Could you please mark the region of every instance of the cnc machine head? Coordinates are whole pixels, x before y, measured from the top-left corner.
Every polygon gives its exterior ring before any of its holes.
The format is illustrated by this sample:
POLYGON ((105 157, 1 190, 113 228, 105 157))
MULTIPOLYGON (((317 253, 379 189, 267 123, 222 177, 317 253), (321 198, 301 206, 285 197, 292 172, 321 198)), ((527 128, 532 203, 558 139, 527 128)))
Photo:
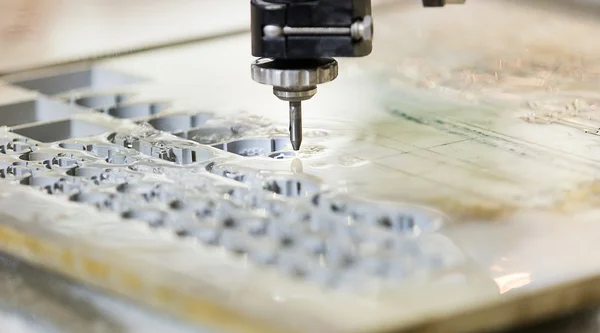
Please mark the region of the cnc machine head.
MULTIPOLYGON (((251 0, 252 55, 256 57, 284 59, 312 59, 328 57, 362 57, 370 54, 372 49, 373 25, 371 14, 371 0, 251 0)), ((464 3, 466 0, 423 0, 423 6, 428 7, 438 7, 454 3, 464 3)))
MULTIPOLYGON (((371 13, 371 0, 251 0, 252 55, 261 58, 252 64, 252 77, 256 82, 272 86, 274 94, 282 100, 290 103, 290 137, 294 150, 299 150, 302 136, 301 102, 312 98, 316 93, 317 85, 329 82, 335 79, 338 73, 337 63, 332 57, 361 57, 369 55, 373 49, 372 42, 374 31, 371 13)), ((465 0, 422 0, 425 7, 438 7, 451 3, 463 3, 465 0)))

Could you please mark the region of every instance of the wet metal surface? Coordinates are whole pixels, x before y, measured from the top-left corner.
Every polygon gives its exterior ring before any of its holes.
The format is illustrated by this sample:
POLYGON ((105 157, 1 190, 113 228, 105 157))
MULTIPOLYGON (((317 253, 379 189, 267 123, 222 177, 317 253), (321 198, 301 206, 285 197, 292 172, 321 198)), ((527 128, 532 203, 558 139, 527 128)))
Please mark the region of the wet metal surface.
MULTIPOLYGON (((217 246, 262 264, 271 265, 285 273, 339 288, 359 288, 363 279, 376 278, 393 283, 397 279, 408 278, 415 274, 460 265, 463 260, 460 251, 434 234, 448 219, 434 211, 410 205, 386 205, 354 199, 325 186, 320 179, 299 173, 261 170, 238 165, 244 158, 232 159, 233 154, 268 163, 274 162, 269 156, 289 153, 289 144, 285 137, 254 139, 258 134, 277 130, 272 125, 247 119, 239 128, 230 127, 228 133, 222 137, 221 127, 211 127, 211 122, 228 122, 203 113, 197 114, 153 111, 154 102, 131 104, 146 111, 132 116, 130 112, 110 112, 116 109, 124 110, 124 104, 92 111, 67 105, 79 97, 56 103, 41 110, 32 105, 32 113, 39 117, 30 124, 7 118, 6 125, 15 125, 3 137, 3 178, 10 183, 25 185, 78 203, 89 203, 100 210, 118 213, 123 218, 144 221, 154 228, 164 229, 181 238, 190 237, 212 246, 217 246), (202 129, 209 140, 195 136, 192 140, 204 143, 215 142, 210 146, 203 146, 152 128, 151 123, 162 129, 172 131, 202 129), (62 114, 53 110, 71 107, 78 119, 70 119, 71 113, 62 114), (232 185, 210 175, 215 175, 242 183, 247 186, 232 185), (136 118, 139 125, 119 121, 114 118, 136 118), (117 125, 123 126, 115 132, 109 132, 117 125)), ((37 101, 0 106, 0 113, 11 114, 37 101)), ((59 75, 57 79, 42 77, 41 82, 52 81, 55 92, 63 81, 70 82, 71 78, 59 75)), ((43 87, 36 80, 29 80, 27 85, 43 87)))
MULTIPOLYGON (((33 99, 3 104, 0 108, 0 114, 12 115, 15 111, 29 110, 30 116, 22 119, 7 116, 2 137, 2 180, 17 192, 8 191, 3 212, 8 218, 26 219, 38 225, 36 209, 28 210, 25 216, 10 207, 20 191, 42 194, 36 207, 65 214, 61 206, 69 201, 87 206, 73 222, 84 216, 97 221, 96 227, 112 236, 95 238, 102 243, 107 242, 130 254, 146 255, 144 251, 123 249, 131 240, 142 241, 144 237, 156 238, 169 237, 165 246, 186 247, 190 244, 223 252, 227 257, 210 256, 210 261, 227 266, 229 261, 244 261, 240 269, 257 274, 264 270, 277 272, 277 278, 312 285, 315 291, 329 289, 338 293, 371 293, 373 287, 402 285, 405 280, 438 280, 445 271, 465 266, 466 260, 461 251, 439 231, 450 220, 433 209, 406 203, 379 202, 353 196, 328 185, 320 178, 304 172, 302 158, 318 158, 324 150, 316 147, 299 154, 292 153, 283 130, 265 118, 244 115, 235 119, 211 113, 173 110, 170 102, 140 99, 122 103, 118 96, 128 95, 124 92, 101 93, 100 86, 112 89, 126 89, 133 76, 97 67, 73 73, 110 73, 94 80, 82 80, 80 86, 72 86, 72 77, 61 72, 11 80, 16 85, 41 90, 33 99), (295 154, 290 168, 268 170, 257 165, 274 165, 279 157, 295 154), (86 96, 103 96, 101 106, 93 109, 81 105, 86 96), (135 226, 146 227, 146 235, 116 230, 135 226), (48 194, 63 204, 44 204, 48 194), (54 97, 46 96, 43 91, 54 93, 54 97)), ((55 216, 52 220, 78 234, 84 230, 63 218, 77 213, 69 208, 64 217, 55 216)), ((265 316, 262 309, 251 310, 253 303, 227 303, 227 307, 253 312, 253 316, 265 316)), ((289 311, 278 325, 287 325, 302 318, 289 311)), ((326 130, 313 131, 306 134, 313 140, 331 136, 326 130)), ((189 259, 179 258, 186 270, 196 266, 189 259)), ((330 324, 317 322, 303 324, 306 329, 330 324)), ((80 273, 96 275, 86 263, 80 273)), ((269 300, 277 302, 290 296, 284 294, 269 300)), ((226 291, 235 286, 226 284, 217 288, 226 291)), ((160 254, 152 262, 165 264, 160 254)), ((220 274, 201 270, 193 274, 220 274)), ((54 222, 46 225, 51 228, 60 227, 54 222)), ((157 238, 151 246, 161 246, 157 238)), ((168 270, 179 271, 170 263, 168 270)), ((195 297, 206 297, 200 291, 195 297)))

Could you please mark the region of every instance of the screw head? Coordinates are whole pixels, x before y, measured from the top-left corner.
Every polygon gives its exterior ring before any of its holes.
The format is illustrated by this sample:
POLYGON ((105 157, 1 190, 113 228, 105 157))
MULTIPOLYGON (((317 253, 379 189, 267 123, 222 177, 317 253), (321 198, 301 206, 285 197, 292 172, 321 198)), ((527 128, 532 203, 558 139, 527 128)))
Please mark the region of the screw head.
POLYGON ((354 40, 362 40, 369 41, 373 39, 373 34, 374 30, 373 25, 373 20, 371 16, 365 16, 361 21, 357 21, 352 24, 351 29, 351 35, 354 40))
POLYGON ((283 28, 279 26, 275 25, 266 25, 263 29, 263 34, 268 37, 277 37, 283 35, 283 28))

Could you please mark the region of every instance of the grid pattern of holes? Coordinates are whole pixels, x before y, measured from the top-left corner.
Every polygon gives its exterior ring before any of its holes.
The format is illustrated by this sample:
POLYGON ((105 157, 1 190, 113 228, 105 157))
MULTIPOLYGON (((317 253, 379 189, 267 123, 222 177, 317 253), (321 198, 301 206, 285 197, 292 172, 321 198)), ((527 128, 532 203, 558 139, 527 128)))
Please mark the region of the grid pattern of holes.
MULTIPOLYGON (((7 160, 0 160, 0 178, 95 207, 101 211, 117 212, 125 219, 144 221, 149 227, 165 229, 182 238, 192 237, 208 245, 221 247, 235 254, 244 254, 254 262, 272 267, 283 273, 302 278, 330 287, 354 288, 373 280, 397 283, 416 274, 430 273, 460 264, 463 254, 436 231, 439 227, 439 216, 415 207, 384 207, 375 203, 363 203, 339 196, 323 194, 319 183, 307 177, 270 175, 250 169, 237 168, 212 162, 205 166, 194 163, 211 161, 213 154, 204 147, 162 135, 160 131, 151 130, 142 134, 114 133, 108 137, 109 143, 82 143, 75 140, 61 142, 54 146, 30 143, 26 138, 0 139, 0 152, 7 160), (160 175, 148 182, 149 174, 160 175), (222 183, 210 175, 221 175, 222 183), (234 185, 227 180, 238 181, 240 185, 234 185)), ((121 118, 135 118, 181 137, 244 157, 263 156, 279 159, 295 156, 285 151, 287 138, 242 139, 251 126, 245 124, 228 126, 206 125, 211 116, 202 112, 195 115, 155 115, 167 106, 159 103, 126 103, 123 94, 81 96, 70 101, 121 118)))

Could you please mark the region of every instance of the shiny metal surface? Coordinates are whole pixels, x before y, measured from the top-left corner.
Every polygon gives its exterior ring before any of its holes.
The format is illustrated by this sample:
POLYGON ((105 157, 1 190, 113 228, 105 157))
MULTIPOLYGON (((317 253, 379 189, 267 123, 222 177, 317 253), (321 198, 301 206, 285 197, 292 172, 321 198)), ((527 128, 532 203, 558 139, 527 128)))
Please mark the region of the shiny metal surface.
POLYGON ((338 63, 333 59, 329 58, 301 61, 299 62, 268 59, 259 59, 252 63, 251 68, 251 76, 253 80, 261 84, 273 86, 280 88, 289 88, 294 89, 306 87, 311 87, 333 81, 338 75, 338 63))
POLYGON ((300 148, 302 140, 302 105, 300 101, 295 102, 291 101, 290 104, 290 111, 289 109, 290 117, 290 139, 292 146, 293 150, 298 151, 300 148))
POLYGON ((335 59, 329 58, 295 61, 285 61, 260 58, 251 64, 251 75, 253 80, 261 84, 273 86, 273 93, 280 99, 289 103, 289 109, 290 123, 289 127, 291 144, 295 151, 299 151, 302 141, 302 102, 310 99, 316 94, 318 85, 334 81, 338 74, 338 64, 335 59))
POLYGON ((373 35, 373 20, 371 16, 368 16, 363 19, 355 21, 350 27, 295 27, 288 26, 282 27, 274 25, 268 25, 263 28, 264 35, 273 37, 283 35, 287 35, 291 36, 296 35, 313 35, 317 36, 322 35, 347 35, 352 36, 353 39, 358 41, 363 39, 366 40, 371 40, 373 35))
POLYGON ((363 20, 353 23, 351 27, 351 33, 354 39, 359 40, 363 39, 366 40, 372 40, 374 32, 373 18, 370 16, 366 16, 363 20))
POLYGON ((350 27, 291 27, 287 26, 282 29, 283 34, 288 35, 350 35, 351 33, 350 27))

